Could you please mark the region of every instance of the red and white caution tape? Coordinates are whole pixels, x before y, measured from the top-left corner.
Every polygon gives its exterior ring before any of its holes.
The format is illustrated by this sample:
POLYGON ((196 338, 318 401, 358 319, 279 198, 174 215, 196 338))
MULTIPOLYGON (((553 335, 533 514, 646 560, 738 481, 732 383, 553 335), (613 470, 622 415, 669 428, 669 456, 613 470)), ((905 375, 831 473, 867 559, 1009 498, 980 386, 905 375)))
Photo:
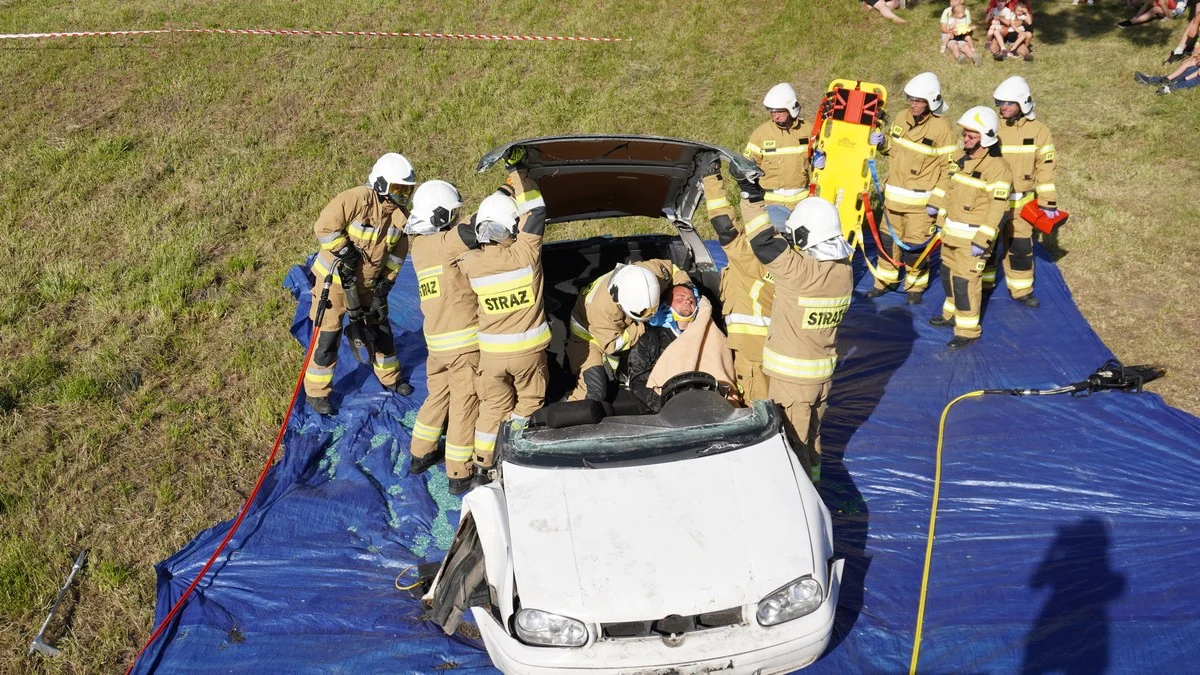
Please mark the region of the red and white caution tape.
POLYGON ((288 29, 167 29, 104 31, 0 34, 0 40, 130 36, 172 34, 208 34, 274 36, 335 36, 424 38, 458 40, 552 42, 614 42, 629 41, 625 38, 565 36, 503 35, 420 32, 347 31, 288 29))

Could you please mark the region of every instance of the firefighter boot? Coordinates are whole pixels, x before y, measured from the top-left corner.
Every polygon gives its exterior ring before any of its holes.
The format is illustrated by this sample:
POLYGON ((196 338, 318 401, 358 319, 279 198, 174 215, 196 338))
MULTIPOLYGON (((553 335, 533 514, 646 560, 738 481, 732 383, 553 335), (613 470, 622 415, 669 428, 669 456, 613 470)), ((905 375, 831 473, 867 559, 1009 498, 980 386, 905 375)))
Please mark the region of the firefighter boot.
POLYGON ((384 389, 400 395, 401 396, 408 396, 413 393, 414 389, 407 381, 399 380, 392 385, 383 385, 384 389))
POLYGON ((310 395, 306 395, 306 401, 312 410, 323 416, 331 416, 336 414, 336 409, 333 405, 328 397, 315 397, 310 395))
POLYGON ((473 476, 469 475, 461 478, 449 478, 448 489, 449 493, 453 495, 459 495, 463 494, 472 488, 474 482, 473 476))
POLYGON ((408 469, 409 475, 419 475, 425 472, 431 467, 441 462, 444 458, 444 452, 441 448, 422 457, 413 456, 408 469))

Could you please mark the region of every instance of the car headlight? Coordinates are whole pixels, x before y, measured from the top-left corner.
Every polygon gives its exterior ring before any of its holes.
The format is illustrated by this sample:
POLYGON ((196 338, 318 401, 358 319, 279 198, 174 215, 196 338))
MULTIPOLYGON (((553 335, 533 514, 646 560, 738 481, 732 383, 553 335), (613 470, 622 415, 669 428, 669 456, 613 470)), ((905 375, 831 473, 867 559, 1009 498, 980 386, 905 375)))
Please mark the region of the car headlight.
POLYGON ((814 611, 822 604, 824 597, 823 590, 819 582, 807 575, 766 596, 758 605, 757 618, 759 623, 764 626, 771 626, 804 616, 814 611))
POLYGON ((514 622, 517 635, 522 641, 534 645, 564 647, 577 647, 585 645, 589 636, 584 623, 574 619, 535 609, 524 608, 517 613, 514 622))

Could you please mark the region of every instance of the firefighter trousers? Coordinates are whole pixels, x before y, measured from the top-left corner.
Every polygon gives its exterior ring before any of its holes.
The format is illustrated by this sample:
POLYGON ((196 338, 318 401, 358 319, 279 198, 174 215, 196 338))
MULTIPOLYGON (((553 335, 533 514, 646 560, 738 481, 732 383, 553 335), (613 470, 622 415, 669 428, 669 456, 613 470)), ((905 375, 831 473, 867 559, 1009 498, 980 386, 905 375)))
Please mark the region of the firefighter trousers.
POLYGON ((543 350, 533 353, 511 356, 483 352, 480 356, 479 363, 480 376, 477 389, 480 401, 479 411, 474 434, 474 461, 477 466, 493 467, 495 445, 501 423, 511 419, 526 419, 543 406, 548 377, 547 352, 543 350))
MULTIPOLYGON (((905 290, 909 292, 924 292, 929 284, 929 265, 928 256, 918 269, 916 265, 924 250, 905 250, 896 243, 888 227, 884 225, 880 230, 881 245, 889 251, 892 259, 902 263, 906 268, 905 290)), ((932 236, 935 229, 934 218, 927 215, 924 211, 912 213, 900 213, 887 209, 886 214, 892 228, 900 237, 903 243, 913 248, 925 242, 932 236)), ((878 255, 877 260, 877 274, 874 288, 886 288, 899 284, 899 270, 884 255, 878 255)))
MULTIPOLYGON (((330 395, 342 334, 342 325, 346 310, 345 290, 336 283, 330 288, 329 304, 322 318, 316 346, 305 374, 304 384, 306 395, 316 398, 325 398, 330 395)), ((368 328, 375 333, 374 350, 372 357, 373 370, 380 383, 386 387, 395 387, 400 380, 401 373, 390 322, 374 323, 367 321, 368 328)), ((315 321, 319 303, 323 279, 318 279, 314 287, 309 319, 315 321)), ((358 290, 361 304, 369 308, 374 296, 372 290, 360 286, 358 290)))
MULTIPOLYGON (((1015 209, 1004 215, 998 236, 1003 243, 1003 263, 1006 285, 1012 298, 1018 300, 1033 294, 1034 276, 1033 230, 1031 224, 1019 215, 1019 211, 1015 209)), ((984 270, 983 277, 984 287, 989 289, 995 286, 998 246, 992 253, 984 270)))
POLYGON ((575 388, 568 397, 571 402, 587 399, 602 401, 607 399, 610 377, 609 358, 605 356, 598 346, 593 342, 572 335, 568 338, 565 353, 572 374, 577 378, 575 388))
POLYGON ((479 351, 474 351, 446 356, 430 353, 427 359, 426 372, 428 394, 417 415, 410 450, 413 457, 426 457, 435 452, 444 428, 446 433, 445 452, 446 473, 449 478, 465 478, 471 475, 474 435, 479 408, 479 400, 476 390, 476 383, 479 373, 479 351))
POLYGON ((737 384, 743 402, 748 405, 755 400, 761 400, 770 398, 768 380, 762 369, 762 353, 761 348, 756 353, 749 350, 733 350, 733 362, 737 384))
POLYGON ((971 245, 968 241, 964 246, 943 244, 941 278, 946 297, 942 312, 943 319, 954 319, 954 334, 961 337, 978 338, 981 334, 980 320, 982 299, 982 281, 985 263, 988 252, 979 257, 970 256, 971 245))
POLYGON ((826 409, 831 386, 831 380, 803 384, 772 378, 769 386, 771 399, 783 409, 784 425, 789 441, 800 460, 802 467, 809 472, 810 477, 815 483, 820 477, 822 452, 820 438, 820 425, 826 409))

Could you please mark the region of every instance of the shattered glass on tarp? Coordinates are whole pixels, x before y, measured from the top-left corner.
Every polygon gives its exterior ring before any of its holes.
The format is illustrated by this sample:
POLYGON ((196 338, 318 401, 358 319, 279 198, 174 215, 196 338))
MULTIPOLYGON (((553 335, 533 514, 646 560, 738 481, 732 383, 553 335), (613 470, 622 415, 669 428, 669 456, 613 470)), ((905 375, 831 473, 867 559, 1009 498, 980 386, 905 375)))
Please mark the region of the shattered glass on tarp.
MULTIPOLYGON (((940 504, 919 667, 920 672, 1179 672, 1195 653, 1200 624, 1195 555, 1200 542, 1200 420, 1166 406, 1157 395, 1110 392, 1086 397, 1018 398, 998 395, 963 401, 952 410, 946 432, 940 504)), ((417 391, 409 400, 383 392, 370 372, 342 348, 334 384, 339 416, 325 421, 301 404, 286 435, 286 449, 233 542, 169 630, 134 672, 424 673, 492 669, 483 649, 420 620, 421 604, 395 588, 396 577, 410 564, 441 559, 457 524, 458 499, 448 494, 440 466, 417 478, 405 476, 409 430, 423 391, 424 352, 412 270, 407 263, 389 301, 400 357, 417 391)), ((837 553, 848 559, 832 646, 807 673, 906 672, 912 650, 932 491, 938 417, 950 398, 980 388, 1045 387, 1081 380, 1112 356, 1077 311, 1057 269, 1039 249, 1036 290, 1043 306, 1033 311, 1009 299, 1002 283, 985 306, 982 341, 961 352, 945 351, 950 332, 925 323, 945 299, 937 282, 919 306, 907 306, 901 292, 871 302, 862 296, 873 284, 857 261, 858 291, 840 331, 838 368, 823 431, 825 460, 820 491, 833 513, 837 553)), ((222 522, 159 565, 157 621, 165 615, 228 529, 222 522)), ((310 336, 308 278, 298 266, 284 282, 299 298, 293 332, 303 344, 310 336)))

